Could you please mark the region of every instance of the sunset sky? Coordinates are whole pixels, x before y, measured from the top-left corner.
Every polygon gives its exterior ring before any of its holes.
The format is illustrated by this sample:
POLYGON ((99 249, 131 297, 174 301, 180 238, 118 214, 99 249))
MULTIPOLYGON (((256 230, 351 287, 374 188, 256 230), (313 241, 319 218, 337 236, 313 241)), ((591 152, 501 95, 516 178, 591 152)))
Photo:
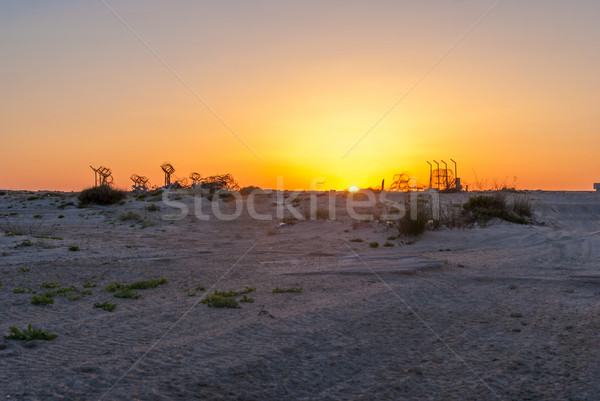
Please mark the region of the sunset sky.
POLYGON ((322 189, 375 186, 406 170, 424 182, 428 181, 428 160, 457 160, 461 179, 472 188, 477 181, 512 183, 516 176, 518 188, 541 189, 591 190, 593 182, 600 182, 600 1, 501 1, 463 39, 463 35, 493 6, 496 0, 397 1, 124 1, 4 0, 0 2, 0 188, 79 190, 94 183, 90 165, 112 167, 117 187, 129 187, 131 173, 148 176, 153 184, 162 184, 161 162, 170 161, 180 178, 195 170, 204 176, 230 172, 241 184, 275 188, 278 176, 283 176, 286 189, 308 188, 313 178, 326 177, 322 189), (410 88, 413 88, 374 129, 370 130, 410 88))

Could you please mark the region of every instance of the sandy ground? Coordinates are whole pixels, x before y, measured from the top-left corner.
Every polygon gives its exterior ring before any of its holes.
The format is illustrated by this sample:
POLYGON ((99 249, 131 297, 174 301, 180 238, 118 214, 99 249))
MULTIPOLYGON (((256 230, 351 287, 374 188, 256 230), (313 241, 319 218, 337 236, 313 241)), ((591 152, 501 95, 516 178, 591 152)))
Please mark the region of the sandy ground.
MULTIPOLYGON (((341 211, 338 220, 301 221, 294 224, 252 220, 246 212, 235 221, 199 221, 192 213, 179 221, 163 221, 160 217, 178 211, 157 201, 162 210, 148 213, 144 208, 152 203, 129 198, 123 206, 79 208, 60 205, 77 199, 64 193, 35 199, 32 192, 12 192, 0 197, 1 221, 38 236, 0 236, 0 332, 8 334, 10 326, 26 327, 28 323, 59 335, 55 340, 28 342, 0 340, 0 399, 29 400, 160 400, 165 399, 238 400, 324 399, 539 400, 545 399, 596 400, 600 391, 600 193, 529 192, 535 207, 535 224, 526 226, 501 223, 467 229, 429 231, 412 245, 395 239, 392 247, 369 248, 371 240, 383 244, 396 231, 382 222, 355 223, 341 211), (87 281, 98 285, 78 301, 56 296, 54 305, 38 306, 30 304, 32 293, 13 293, 17 287, 39 289, 44 280, 82 289, 87 281), (198 286, 224 291, 255 287, 254 303, 242 303, 240 309, 215 309, 199 302, 205 293, 193 290, 198 286), (142 299, 117 299, 103 289, 114 281, 124 283, 166 276, 170 284, 140 291, 142 299), (108 301, 118 304, 114 313, 92 307, 93 303, 108 301), (302 293, 272 294, 274 287, 302 287, 302 293), (131 210, 141 215, 143 222, 121 221, 119 217, 131 210), (68 251, 75 244, 80 251, 68 251)), ((274 197, 261 196, 257 210, 274 213, 274 197)), ((469 194, 442 195, 442 203, 463 201, 469 194)), ((183 194, 179 201, 191 206, 195 199, 183 194)), ((220 202, 225 211, 234 205, 220 202)))

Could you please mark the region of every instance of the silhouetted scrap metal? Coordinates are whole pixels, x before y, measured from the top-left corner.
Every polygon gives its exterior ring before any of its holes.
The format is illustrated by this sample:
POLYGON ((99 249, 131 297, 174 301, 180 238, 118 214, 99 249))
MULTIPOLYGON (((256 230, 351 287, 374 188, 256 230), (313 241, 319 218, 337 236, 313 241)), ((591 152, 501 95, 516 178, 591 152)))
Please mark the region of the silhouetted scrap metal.
POLYGON ((402 173, 394 175, 392 184, 390 185, 389 190, 392 191, 406 191, 410 190, 410 176, 405 172, 402 173))
POLYGON ((149 180, 148 178, 144 176, 140 176, 136 174, 134 174, 129 177, 133 181, 132 190, 138 192, 144 192, 148 191, 148 186, 149 180))
POLYGON ((165 174, 165 187, 170 187, 171 185, 171 176, 175 171, 175 169, 170 163, 166 162, 161 165, 161 168, 165 174))
POLYGON ((200 184, 201 179, 201 175, 200 174, 196 172, 191 172, 193 173, 190 173, 189 177, 192 181, 193 182, 192 185, 194 187, 200 184))
POLYGON ((97 168, 90 166, 90 168, 94 171, 95 181, 94 186, 109 185, 113 183, 112 170, 109 168, 101 166, 97 168))
POLYGON ((441 190, 450 190, 455 188, 455 183, 454 174, 451 170, 442 168, 433 170, 433 184, 441 190))

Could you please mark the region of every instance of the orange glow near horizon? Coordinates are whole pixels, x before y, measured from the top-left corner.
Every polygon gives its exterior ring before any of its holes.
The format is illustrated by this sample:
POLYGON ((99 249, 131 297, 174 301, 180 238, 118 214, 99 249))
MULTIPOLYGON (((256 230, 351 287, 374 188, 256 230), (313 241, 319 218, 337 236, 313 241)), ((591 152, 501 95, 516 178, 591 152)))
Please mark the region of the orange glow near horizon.
POLYGON ((373 130, 375 124, 491 4, 472 1, 438 5, 348 2, 342 9, 338 3, 309 1, 295 4, 262 1, 255 4, 211 4, 145 2, 115 3, 114 8, 170 67, 166 67, 101 4, 76 4, 61 1, 25 6, 18 2, 0 5, 0 45, 4 56, 0 72, 0 132, 1 138, 0 189, 40 189, 77 191, 94 184, 90 165, 111 167, 117 188, 131 188, 130 174, 146 175, 154 186, 163 183, 162 162, 172 163, 179 178, 198 171, 202 176, 229 173, 243 186, 277 187, 277 177, 283 177, 285 189, 310 189, 315 179, 319 189, 365 188, 391 184, 394 174, 407 172, 426 185, 430 176, 427 160, 456 160, 462 183, 473 189, 514 184, 518 189, 589 190, 599 180, 600 123, 596 109, 600 96, 600 61, 597 50, 600 32, 595 20, 600 4, 575 5, 549 0, 542 10, 532 4, 501 4, 409 93, 373 130), (215 118, 202 101, 220 117, 215 118))

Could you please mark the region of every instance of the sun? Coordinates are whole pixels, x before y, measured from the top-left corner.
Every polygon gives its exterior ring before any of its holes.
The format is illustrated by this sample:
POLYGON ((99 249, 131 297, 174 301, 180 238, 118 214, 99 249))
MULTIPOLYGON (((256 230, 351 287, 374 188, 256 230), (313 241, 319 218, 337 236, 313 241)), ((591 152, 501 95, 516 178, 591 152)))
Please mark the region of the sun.
POLYGON ((359 190, 358 187, 354 186, 352 186, 349 188, 349 192, 357 192, 359 190))

